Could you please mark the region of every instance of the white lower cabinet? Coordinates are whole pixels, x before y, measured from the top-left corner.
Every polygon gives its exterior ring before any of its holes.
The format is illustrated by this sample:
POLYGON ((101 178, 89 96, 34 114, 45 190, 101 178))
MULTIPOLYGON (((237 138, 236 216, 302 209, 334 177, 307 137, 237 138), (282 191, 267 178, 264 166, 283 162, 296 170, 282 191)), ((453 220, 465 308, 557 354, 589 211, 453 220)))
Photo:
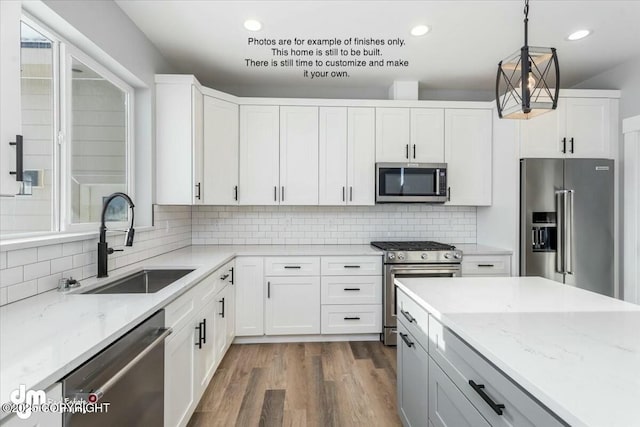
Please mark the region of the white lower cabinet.
POLYGON ((283 277, 266 277, 265 321, 265 335, 320 334, 320 278, 316 276, 287 276, 283 277))
POLYGON ((338 334, 361 333, 380 333, 382 326, 382 304, 372 305, 361 304, 351 305, 346 305, 322 305, 321 314, 322 321, 321 334, 338 334))
POLYGON ((410 333, 402 322, 398 322, 397 367, 397 394, 399 415, 404 426, 411 427, 428 426, 429 361, 427 352, 410 333))
POLYGON ((466 399, 464 395, 432 359, 428 359, 430 380, 429 381, 429 419, 431 424, 436 427, 475 427, 490 426, 477 409, 466 399))
POLYGON ((235 336, 259 336, 264 335, 264 258, 260 257, 238 257, 236 260, 235 275, 236 305, 235 312, 235 336))
POLYGON ((165 392, 164 421, 166 427, 184 426, 188 421, 197 402, 195 396, 195 378, 196 372, 195 365, 196 361, 195 356, 196 349, 195 344, 196 333, 190 324, 168 336, 165 342, 165 392))
POLYGON ((461 266, 462 272, 462 276, 511 276, 511 255, 464 255, 461 266))

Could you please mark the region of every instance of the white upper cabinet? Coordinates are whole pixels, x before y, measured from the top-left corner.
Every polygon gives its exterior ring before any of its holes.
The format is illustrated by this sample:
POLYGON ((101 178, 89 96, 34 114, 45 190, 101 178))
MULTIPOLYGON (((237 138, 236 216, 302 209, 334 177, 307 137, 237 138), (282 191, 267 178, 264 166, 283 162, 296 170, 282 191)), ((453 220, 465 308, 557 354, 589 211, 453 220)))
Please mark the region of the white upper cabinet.
POLYGON ((239 154, 238 132, 239 118, 238 105, 209 96, 204 96, 204 171, 204 204, 211 205, 233 205, 238 204, 239 154))
POLYGON ((183 78, 177 79, 175 83, 164 78, 162 83, 156 83, 156 203, 161 204, 179 204, 186 205, 202 203, 205 190, 203 182, 203 95, 197 86, 183 78))
POLYGON ((346 205, 347 179, 347 130, 348 126, 347 107, 320 107, 319 112, 319 205, 346 205))
POLYGON ((412 108, 410 121, 411 131, 411 139, 409 155, 411 161, 423 163, 440 163, 444 162, 444 109, 430 108, 412 108))
POLYGON ((375 112, 374 108, 348 108, 348 139, 347 144, 348 148, 347 157, 348 161, 347 178, 348 194, 346 198, 349 205, 375 205, 375 112))
POLYGON ((280 205, 318 205, 318 107, 300 106, 282 106, 280 112, 280 205))
POLYGON ((319 205, 373 205, 375 201, 375 110, 370 108, 322 107, 319 112, 320 124, 319 133, 320 137, 319 156, 319 205))
POLYGON ((444 109, 438 108, 376 108, 376 162, 405 162, 442 163, 444 159, 444 109))
POLYGON ((243 105, 240 109, 240 169, 239 202, 243 205, 278 205, 280 200, 279 165, 279 130, 280 123, 278 106, 265 106, 243 105))
POLYGON ((521 138, 520 157, 525 158, 612 158, 611 145, 612 138, 611 131, 611 123, 616 123, 617 117, 612 116, 613 109, 611 104, 617 101, 606 98, 559 98, 557 109, 530 120, 522 121, 521 126, 521 138))
POLYGON ((475 109, 447 109, 445 113, 445 159, 447 163, 448 205, 465 205, 476 206, 491 205, 492 185, 492 111, 475 109))
POLYGON ((405 162, 410 161, 410 110, 407 108, 376 108, 375 112, 376 116, 376 162, 405 162))

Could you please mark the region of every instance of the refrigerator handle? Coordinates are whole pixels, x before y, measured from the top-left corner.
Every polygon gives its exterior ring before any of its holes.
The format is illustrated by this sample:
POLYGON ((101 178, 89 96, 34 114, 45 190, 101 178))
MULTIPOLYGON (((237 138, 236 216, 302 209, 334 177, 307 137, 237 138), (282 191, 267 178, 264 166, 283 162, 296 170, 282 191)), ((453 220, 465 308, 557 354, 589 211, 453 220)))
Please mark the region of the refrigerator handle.
POLYGON ((573 237, 573 222, 574 190, 569 190, 565 191, 564 202, 564 220, 563 218, 564 226, 564 263, 563 261, 565 273, 573 274, 572 261, 573 237))
POLYGON ((565 233, 564 234, 565 222, 565 211, 564 207, 565 197, 565 192, 562 190, 555 192, 556 201, 557 233, 556 267, 555 270, 559 273, 564 273, 564 259, 565 261, 564 252, 564 247, 565 243, 564 239, 565 233))

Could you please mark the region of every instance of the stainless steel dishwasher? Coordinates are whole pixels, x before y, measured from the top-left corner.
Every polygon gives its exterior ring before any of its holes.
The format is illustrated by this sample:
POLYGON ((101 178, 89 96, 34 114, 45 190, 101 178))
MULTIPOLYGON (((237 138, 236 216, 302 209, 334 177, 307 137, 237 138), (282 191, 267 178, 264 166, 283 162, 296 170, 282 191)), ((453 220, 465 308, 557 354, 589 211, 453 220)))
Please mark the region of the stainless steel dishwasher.
POLYGON ((90 413, 64 413, 64 426, 80 427, 85 426, 99 427, 104 426, 162 426, 164 410, 164 340, 173 331, 169 328, 164 328, 164 310, 160 310, 63 379, 63 391, 65 398, 88 401, 96 404, 109 403, 106 412, 90 413))

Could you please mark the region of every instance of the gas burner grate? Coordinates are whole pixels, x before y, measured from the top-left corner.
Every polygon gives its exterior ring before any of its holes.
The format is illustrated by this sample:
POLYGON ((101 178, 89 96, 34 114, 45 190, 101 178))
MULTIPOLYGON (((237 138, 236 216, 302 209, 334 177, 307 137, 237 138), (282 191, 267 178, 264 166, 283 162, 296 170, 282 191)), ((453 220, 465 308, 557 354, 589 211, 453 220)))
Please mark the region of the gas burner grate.
POLYGON ((439 250, 446 251, 455 249, 455 246, 432 241, 391 241, 389 242, 371 242, 371 245, 377 248, 388 251, 437 251, 439 250))

